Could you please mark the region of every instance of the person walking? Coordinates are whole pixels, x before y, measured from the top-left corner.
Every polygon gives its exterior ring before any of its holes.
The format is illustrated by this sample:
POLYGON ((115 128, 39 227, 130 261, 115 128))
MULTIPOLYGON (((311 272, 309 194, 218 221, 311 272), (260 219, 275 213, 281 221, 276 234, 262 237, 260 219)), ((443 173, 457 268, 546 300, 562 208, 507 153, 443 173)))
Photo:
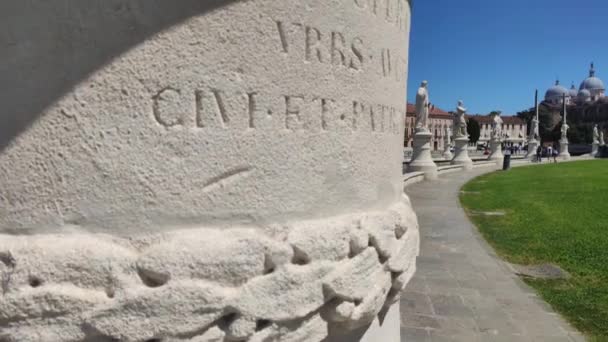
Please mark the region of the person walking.
POLYGON ((550 159, 552 156, 553 149, 552 146, 548 146, 547 149, 547 156, 549 160, 550 160, 550 159))
POLYGON ((559 153, 558 149, 556 148, 554 148, 552 152, 552 156, 554 160, 554 163, 557 163, 557 157, 559 153))
POLYGON ((542 147, 539 145, 537 148, 536 154, 537 158, 537 162, 542 162, 542 147))

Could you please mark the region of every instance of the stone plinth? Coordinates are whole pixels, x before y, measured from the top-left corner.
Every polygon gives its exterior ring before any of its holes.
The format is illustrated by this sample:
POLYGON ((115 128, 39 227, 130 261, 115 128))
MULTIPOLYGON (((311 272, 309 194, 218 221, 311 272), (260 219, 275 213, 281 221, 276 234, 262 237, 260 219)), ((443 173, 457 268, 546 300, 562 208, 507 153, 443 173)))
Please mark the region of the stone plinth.
POLYGON ((468 145, 469 141, 468 137, 460 137, 455 139, 455 155, 451 163, 453 165, 463 165, 464 170, 471 170, 473 167, 473 163, 468 153, 468 145))
POLYGON ((495 139, 491 139, 490 141, 491 149, 491 153, 489 157, 488 156, 488 160, 495 161, 498 165, 502 165, 504 157, 503 153, 502 152, 502 144, 500 140, 495 139))
POLYGON ((560 141, 560 152, 558 156, 561 160, 570 160, 571 156, 568 149, 569 147, 569 143, 567 139, 563 139, 561 140, 560 141))
POLYGON ((444 150, 446 151, 443 151, 443 158, 446 160, 453 160, 451 159, 455 157, 454 156, 450 150, 450 147, 449 147, 444 150))
POLYGON ((536 160, 536 151, 539 145, 539 143, 538 141, 534 139, 535 140, 530 140, 528 143, 528 149, 525 158, 529 160, 536 160))
POLYGON ((594 141, 592 144, 592 149, 591 156, 593 157, 597 156, 599 148, 599 143, 598 141, 594 141))
POLYGON ((407 168, 407 172, 425 172, 425 179, 432 180, 437 178, 437 167, 432 158, 431 153, 431 144, 432 134, 428 130, 416 132, 413 139, 414 150, 412 159, 407 168))
POLYGON ((4 17, 20 19, 0 21, 2 64, 3 106, 0 129, 0 250, 2 339, 9 341, 333 341, 363 330, 361 340, 397 341, 398 323, 379 319, 398 309, 393 305, 414 272, 419 240, 417 220, 407 197, 402 194, 402 163, 410 6, 405 0, 383 2, 307 0, 191 1, 107 1, 58 4, 25 1, 2 7, 4 17))

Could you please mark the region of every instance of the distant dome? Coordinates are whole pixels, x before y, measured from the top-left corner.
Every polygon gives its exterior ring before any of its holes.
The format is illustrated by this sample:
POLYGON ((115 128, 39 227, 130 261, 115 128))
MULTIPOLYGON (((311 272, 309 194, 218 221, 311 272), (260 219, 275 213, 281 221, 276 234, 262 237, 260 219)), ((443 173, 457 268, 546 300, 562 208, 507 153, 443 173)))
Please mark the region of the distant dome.
POLYGON ((596 77, 588 77, 588 78, 584 80, 581 84, 579 89, 592 90, 605 90, 604 84, 602 80, 596 77))
POLYGON ((589 73, 589 77, 584 80, 581 84, 579 88, 581 90, 585 89, 590 90, 605 90, 605 87, 603 81, 595 76, 594 64, 592 63, 591 62, 591 67, 589 73))
POLYGON ((567 97, 569 93, 567 89, 560 85, 559 86, 559 81, 556 81, 556 84, 547 90, 545 94, 545 100, 549 100, 562 98, 565 94, 567 97))
POLYGON ((589 90, 585 89, 581 89, 578 93, 577 97, 581 100, 586 100, 590 98, 591 98, 591 94, 589 90))
POLYGON ((568 95, 573 99, 577 97, 578 93, 578 92, 574 84, 573 83, 570 89, 569 88, 568 95))

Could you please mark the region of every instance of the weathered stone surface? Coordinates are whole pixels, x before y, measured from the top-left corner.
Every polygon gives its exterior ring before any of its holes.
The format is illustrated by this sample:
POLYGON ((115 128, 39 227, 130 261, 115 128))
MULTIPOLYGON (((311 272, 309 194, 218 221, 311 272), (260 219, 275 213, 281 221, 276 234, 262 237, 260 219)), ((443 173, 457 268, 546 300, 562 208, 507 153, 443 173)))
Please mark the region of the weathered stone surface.
POLYGON ((159 288, 143 288, 131 293, 124 298, 117 298, 118 302, 85 318, 86 325, 98 334, 123 341, 143 341, 149 339, 168 336, 173 337, 196 332, 208 326, 227 313, 227 304, 234 295, 234 291, 200 282, 174 282, 159 288))
POLYGON ((313 315, 313 316, 299 323, 294 323, 292 322, 279 325, 274 325, 259 332, 254 335, 249 342, 296 342, 319 341, 323 341, 328 334, 327 324, 319 315, 313 315))
POLYGON ((383 258, 389 258, 395 254, 398 248, 395 230, 395 222, 390 219, 389 217, 374 213, 364 217, 361 221, 361 225, 362 229, 368 232, 370 237, 370 242, 376 249, 379 255, 383 258))
POLYGON ((349 231, 352 230, 352 223, 344 220, 337 220, 333 221, 327 220, 321 220, 319 221, 308 221, 294 225, 289 234, 288 241, 294 248, 302 261, 308 262, 312 261, 323 260, 338 261, 347 257, 350 250, 350 240, 349 231))
POLYGON ((309 265, 289 265, 271 274, 254 279, 243 286, 238 296, 231 305, 245 315, 276 321, 288 320, 305 317, 312 312, 317 310, 327 301, 323 293, 322 280, 333 268, 333 263, 322 262, 309 265))
POLYGON ((382 281, 381 276, 387 273, 378 260, 378 254, 374 248, 369 248, 352 259, 343 260, 324 280, 323 283, 326 290, 331 294, 341 299, 351 301, 360 300, 366 296, 372 286, 378 281, 382 281))
POLYGON ((0 271, 3 297, 0 306, 1 340, 24 342, 53 341, 234 341, 260 338, 270 341, 321 341, 327 334, 327 324, 321 314, 336 300, 342 300, 333 315, 347 326, 373 317, 383 289, 395 286, 388 262, 400 252, 398 239, 414 228, 410 203, 402 195, 401 159, 404 127, 410 5, 408 0, 392 0, 375 4, 365 1, 230 0, 169 2, 131 2, 111 0, 95 3, 36 2, 0 3, 0 12, 18 20, 0 21, 0 42, 5 91, 0 129, 0 271))
POLYGON ((64 236, 60 235, 13 236, 0 234, 0 251, 5 268, 2 286, 3 292, 11 292, 38 286, 67 283, 87 289, 96 289, 102 291, 114 291, 125 286, 125 284, 136 279, 134 261, 137 256, 133 251, 118 244, 107 236, 78 234, 64 236))
POLYGON ((188 230, 178 231, 170 234, 165 241, 149 249, 137 260, 137 269, 163 276, 168 279, 200 279, 216 282, 222 285, 231 286, 238 286, 244 284, 247 280, 263 274, 267 271, 290 261, 293 255, 292 249, 285 245, 265 237, 253 229, 214 230, 210 229, 201 234, 200 230, 188 230))
POLYGON ((406 271, 408 266, 412 263, 410 262, 415 259, 419 252, 419 232, 415 229, 411 229, 403 236, 398 241, 398 249, 394 256, 390 258, 387 263, 388 269, 392 272, 400 273, 406 271))

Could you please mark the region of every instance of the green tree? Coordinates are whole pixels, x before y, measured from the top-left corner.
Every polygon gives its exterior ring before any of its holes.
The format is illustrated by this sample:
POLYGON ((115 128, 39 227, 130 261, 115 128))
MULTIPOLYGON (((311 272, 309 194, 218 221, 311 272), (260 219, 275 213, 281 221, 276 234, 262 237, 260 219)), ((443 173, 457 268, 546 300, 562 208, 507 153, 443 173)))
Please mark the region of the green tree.
POLYGON ((469 118, 467 124, 467 129, 469 136, 469 140, 470 142, 475 143, 479 140, 480 134, 480 126, 478 122, 472 118, 469 118))

